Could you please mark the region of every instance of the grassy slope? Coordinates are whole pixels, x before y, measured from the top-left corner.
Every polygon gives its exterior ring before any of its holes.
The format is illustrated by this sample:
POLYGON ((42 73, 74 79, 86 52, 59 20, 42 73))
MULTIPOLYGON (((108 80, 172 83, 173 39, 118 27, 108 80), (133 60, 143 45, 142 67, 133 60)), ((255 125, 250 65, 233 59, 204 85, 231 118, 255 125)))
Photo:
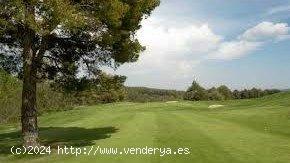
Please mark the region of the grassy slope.
POLYGON ((228 163, 226 162, 263 163, 278 162, 285 163, 290 161, 290 93, 282 93, 256 100, 248 100, 221 102, 189 102, 167 103, 147 103, 141 104, 129 103, 109 104, 96 106, 63 112, 48 113, 40 117, 40 121, 42 142, 54 146, 65 143, 70 145, 83 147, 93 145, 99 145, 102 147, 142 147, 146 146, 157 147, 191 147, 191 155, 173 155, 161 157, 156 155, 138 156, 131 155, 113 156, 62 156, 58 155, 44 156, 13 156, 9 154, 9 146, 19 143, 19 140, 15 126, 0 126, 0 145, 1 147, 0 162, 111 162, 162 162, 167 163, 172 162, 228 163), (223 108, 207 109, 210 104, 224 104, 223 108))

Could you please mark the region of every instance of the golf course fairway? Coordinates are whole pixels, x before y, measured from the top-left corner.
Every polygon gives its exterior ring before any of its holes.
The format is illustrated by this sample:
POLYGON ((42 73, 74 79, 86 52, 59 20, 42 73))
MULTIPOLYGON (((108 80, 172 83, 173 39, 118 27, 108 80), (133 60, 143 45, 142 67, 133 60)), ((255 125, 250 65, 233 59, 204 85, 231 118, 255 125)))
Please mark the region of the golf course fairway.
POLYGON ((115 103, 84 107, 80 107, 73 110, 58 112, 51 112, 43 114, 39 117, 40 131, 40 136, 42 144, 47 147, 51 146, 51 153, 42 155, 14 154, 11 153, 11 147, 21 147, 20 130, 19 124, 4 124, 0 126, 0 163, 18 162, 21 163, 27 162, 31 163, 45 162, 58 163, 97 162, 104 163, 108 162, 129 163, 157 163, 159 162, 168 163, 285 163, 290 162, 290 93, 280 93, 259 99, 217 102, 188 102, 184 101, 174 102, 139 103, 115 103), (97 154, 88 154, 88 150, 84 153, 78 155, 72 154, 57 154, 58 147, 64 147, 64 146, 84 149, 99 148, 117 148, 121 150, 129 148, 169 148, 173 151, 182 148, 189 148, 189 154, 185 151, 181 154, 163 154, 159 153, 151 154, 97 154))

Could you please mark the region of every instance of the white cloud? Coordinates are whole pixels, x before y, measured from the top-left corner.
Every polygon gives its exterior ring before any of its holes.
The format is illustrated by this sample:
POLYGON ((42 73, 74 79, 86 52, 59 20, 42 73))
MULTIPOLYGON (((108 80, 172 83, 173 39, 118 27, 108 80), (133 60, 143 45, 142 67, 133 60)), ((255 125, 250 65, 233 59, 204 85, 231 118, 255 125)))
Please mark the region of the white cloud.
POLYGON ((243 34, 239 37, 243 40, 252 41, 262 41, 270 39, 276 39, 279 37, 288 35, 289 31, 289 28, 287 23, 276 23, 276 24, 272 22, 263 22, 254 27, 249 29, 243 34))
POLYGON ((278 42, 279 41, 285 40, 290 38, 289 35, 289 28, 287 23, 275 23, 277 24, 270 22, 263 22, 247 30, 241 35, 239 36, 235 39, 234 40, 221 43, 220 45, 214 52, 210 53, 208 58, 215 59, 222 59, 226 60, 237 59, 247 55, 255 51, 265 44, 270 41, 278 42))
POLYGON ((163 24, 157 20, 152 18, 147 20, 143 23, 143 27, 137 34, 140 41, 143 45, 147 46, 147 50, 160 53, 160 51, 164 51, 175 54, 177 52, 191 52, 195 53, 206 52, 214 48, 222 39, 221 37, 213 33, 211 29, 210 29, 206 23, 200 26, 194 25, 190 25, 183 27, 175 27, 167 26, 163 24))
MULTIPOLYGON (((182 27, 178 25, 174 26, 167 24, 152 17, 144 21, 142 25, 142 29, 138 30, 137 36, 142 45, 146 46, 146 51, 142 53, 139 59, 136 63, 126 64, 120 67, 117 72, 119 74, 123 74, 129 76, 135 76, 140 80, 143 76, 147 76, 147 78, 142 80, 147 80, 153 85, 146 85, 149 86, 156 86, 157 84, 170 86, 169 82, 173 82, 185 78, 192 78, 194 67, 199 64, 201 59, 207 55, 211 51, 217 48, 223 39, 221 36, 215 34, 206 23, 201 25, 191 24, 182 27), (166 75, 166 79, 161 79, 165 77, 166 75)), ((136 81, 132 82, 136 84, 136 81)))
POLYGON ((123 65, 114 73, 128 76, 127 85, 140 85, 149 87, 170 88, 184 89, 186 85, 190 83, 196 74, 198 74, 198 65, 208 59, 227 60, 237 59, 250 54, 262 47, 270 41, 279 41, 289 39, 289 26, 285 23, 281 23, 263 22, 249 29, 234 39, 227 41, 224 40, 222 36, 214 33, 207 23, 201 24, 191 24, 182 26, 164 21, 151 17, 143 22, 142 27, 138 32, 137 36, 142 45, 146 46, 146 51, 142 53, 138 61, 137 62, 123 65))
POLYGON ((237 59, 254 51, 258 48, 264 43, 260 42, 251 42, 247 41, 241 40, 240 41, 236 41, 226 42, 222 43, 216 51, 210 54, 209 58, 216 59, 226 60, 237 59))
POLYGON ((169 27, 154 19, 149 19, 143 24, 143 28, 139 31, 137 35, 141 43, 147 47, 146 51, 141 57, 137 65, 143 66, 148 65, 159 68, 169 70, 166 66, 173 67, 178 70, 179 68, 183 69, 184 65, 182 64, 189 64, 196 63, 198 59, 205 55, 210 51, 216 48, 218 44, 222 41, 221 37, 213 33, 211 29, 205 24, 199 26, 195 25, 190 25, 183 27, 169 27))

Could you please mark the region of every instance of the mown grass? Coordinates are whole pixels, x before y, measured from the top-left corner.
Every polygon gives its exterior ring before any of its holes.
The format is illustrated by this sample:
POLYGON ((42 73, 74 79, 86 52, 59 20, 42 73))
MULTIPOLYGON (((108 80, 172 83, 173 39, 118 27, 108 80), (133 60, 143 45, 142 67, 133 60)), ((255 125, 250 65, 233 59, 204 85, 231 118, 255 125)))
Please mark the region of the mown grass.
POLYGON ((167 147, 174 148, 185 147, 190 148, 190 154, 186 155, 166 155, 162 157, 158 155, 116 155, 112 156, 104 155, 91 156, 85 155, 80 156, 66 155, 57 155, 57 154, 38 156, 20 156, 12 155, 9 148, 14 145, 20 145, 19 128, 17 124, 4 125, 0 126, 0 162, 122 162, 126 163, 131 162, 161 162, 168 163, 172 162, 223 163, 286 163, 290 161, 290 93, 282 93, 254 100, 248 100, 217 102, 188 102, 182 101, 174 103, 157 102, 153 103, 123 103, 107 104, 88 107, 81 107, 74 110, 59 112, 52 112, 43 114, 40 118, 40 132, 43 145, 55 146, 62 145, 71 145, 77 147, 88 147, 92 145, 104 147, 116 147, 120 148, 127 147, 167 147), (217 108, 207 108, 214 104, 219 104, 225 106, 217 108))

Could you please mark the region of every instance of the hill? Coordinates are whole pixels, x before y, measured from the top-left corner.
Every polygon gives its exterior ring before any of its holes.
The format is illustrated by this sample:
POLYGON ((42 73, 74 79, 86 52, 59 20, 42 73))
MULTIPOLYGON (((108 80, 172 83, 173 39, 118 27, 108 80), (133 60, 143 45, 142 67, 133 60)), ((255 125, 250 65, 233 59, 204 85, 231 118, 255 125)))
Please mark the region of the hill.
POLYGON ((286 92, 282 92, 271 95, 265 96, 261 98, 247 100, 234 100, 227 102, 229 103, 233 106, 243 105, 244 106, 249 105, 249 106, 253 105, 260 106, 278 106, 289 107, 290 105, 290 91, 286 92))

